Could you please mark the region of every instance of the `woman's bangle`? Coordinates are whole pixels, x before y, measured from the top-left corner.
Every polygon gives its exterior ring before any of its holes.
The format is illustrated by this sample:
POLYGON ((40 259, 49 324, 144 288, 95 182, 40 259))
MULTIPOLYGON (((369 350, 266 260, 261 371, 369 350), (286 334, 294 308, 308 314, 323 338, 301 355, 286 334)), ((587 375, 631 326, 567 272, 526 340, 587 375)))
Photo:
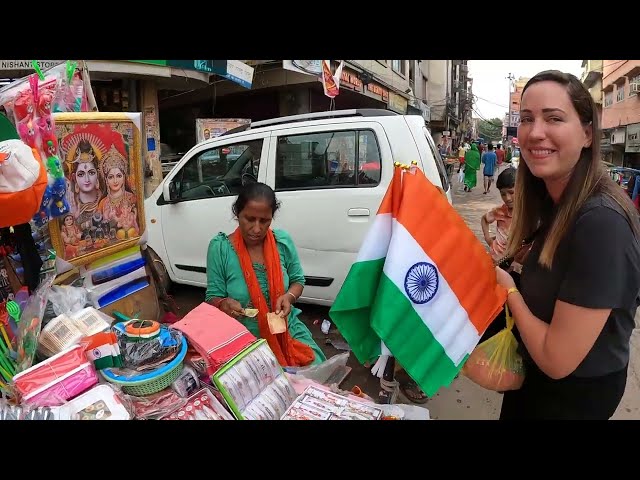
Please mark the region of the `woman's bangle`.
POLYGON ((296 302, 298 298, 293 293, 289 291, 287 291, 286 294, 288 294, 292 296, 293 297, 293 301, 296 302))
POLYGON ((512 287, 507 290, 507 295, 509 295, 513 293, 519 293, 519 291, 516 287, 512 287))

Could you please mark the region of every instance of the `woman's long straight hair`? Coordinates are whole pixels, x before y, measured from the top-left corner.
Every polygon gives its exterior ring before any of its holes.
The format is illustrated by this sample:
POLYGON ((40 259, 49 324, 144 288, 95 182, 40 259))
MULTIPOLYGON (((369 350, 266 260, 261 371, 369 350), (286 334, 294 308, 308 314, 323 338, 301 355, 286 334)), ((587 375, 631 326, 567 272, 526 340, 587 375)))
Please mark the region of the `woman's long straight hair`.
POLYGON ((519 163, 516 181, 513 220, 510 230, 507 249, 509 256, 513 256, 527 239, 541 226, 549 227, 539 259, 539 264, 551 269, 556 250, 560 242, 572 226, 577 213, 589 197, 597 193, 610 197, 614 201, 622 208, 636 236, 640 237, 640 227, 637 210, 625 192, 607 174, 601 161, 600 132, 597 109, 591 95, 584 85, 573 75, 557 71, 543 71, 529 80, 523 90, 523 96, 529 86, 542 81, 553 81, 566 87, 573 106, 577 112, 583 125, 592 127, 592 139, 590 147, 583 149, 566 187, 556 206, 554 215, 554 205, 543 180, 534 176, 527 166, 525 160, 519 163))

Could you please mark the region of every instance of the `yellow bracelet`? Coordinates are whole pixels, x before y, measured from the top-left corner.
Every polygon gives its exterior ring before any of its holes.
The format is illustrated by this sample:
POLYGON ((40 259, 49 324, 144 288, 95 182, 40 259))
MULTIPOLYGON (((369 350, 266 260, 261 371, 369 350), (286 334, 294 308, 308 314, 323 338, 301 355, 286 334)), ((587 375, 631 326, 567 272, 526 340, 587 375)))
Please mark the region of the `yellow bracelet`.
POLYGON ((510 295, 512 293, 519 293, 519 290, 515 287, 513 287, 509 289, 508 288, 507 295, 510 295))

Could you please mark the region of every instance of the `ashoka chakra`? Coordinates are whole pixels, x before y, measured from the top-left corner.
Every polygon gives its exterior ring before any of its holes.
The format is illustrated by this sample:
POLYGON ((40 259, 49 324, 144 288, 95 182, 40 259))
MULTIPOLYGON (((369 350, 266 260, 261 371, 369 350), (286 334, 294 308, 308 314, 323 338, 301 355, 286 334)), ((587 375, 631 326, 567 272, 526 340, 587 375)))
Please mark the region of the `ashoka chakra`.
POLYGON ((438 272, 436 268, 433 264, 425 262, 418 262, 409 269, 406 275, 404 284, 405 290, 412 302, 418 304, 424 304, 428 302, 434 297, 437 292, 439 284, 438 272))

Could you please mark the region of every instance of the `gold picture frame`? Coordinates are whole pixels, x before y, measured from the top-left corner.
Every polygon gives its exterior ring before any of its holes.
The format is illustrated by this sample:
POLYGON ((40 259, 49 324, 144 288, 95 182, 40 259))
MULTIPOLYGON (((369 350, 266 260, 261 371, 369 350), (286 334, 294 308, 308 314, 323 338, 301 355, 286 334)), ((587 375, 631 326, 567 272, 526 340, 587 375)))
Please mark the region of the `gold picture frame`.
POLYGON ((144 186, 141 135, 142 113, 88 112, 53 114, 58 142, 58 153, 67 183, 65 198, 69 208, 69 212, 49 222, 51 241, 58 256, 75 266, 81 266, 139 244, 146 227, 144 209, 144 186))

